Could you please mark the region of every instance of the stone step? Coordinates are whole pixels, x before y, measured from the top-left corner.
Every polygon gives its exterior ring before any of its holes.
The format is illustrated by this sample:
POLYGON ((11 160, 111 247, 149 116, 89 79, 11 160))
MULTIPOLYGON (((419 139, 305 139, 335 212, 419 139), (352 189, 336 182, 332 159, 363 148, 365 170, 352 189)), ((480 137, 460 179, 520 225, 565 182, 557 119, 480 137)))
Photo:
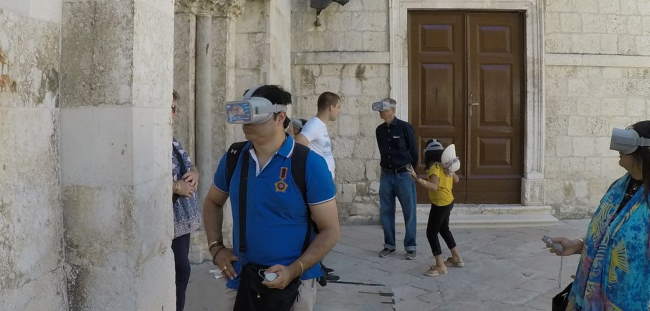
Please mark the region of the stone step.
MULTIPOLYGON (((552 208, 548 206, 497 205, 487 204, 457 204, 452 211, 450 219, 450 225, 456 228, 481 227, 516 227, 545 226, 557 223, 559 220, 552 215, 552 208)), ((427 224, 430 206, 421 204, 417 206, 417 220, 418 226, 427 224)), ((402 214, 401 208, 398 207, 396 213, 396 224, 400 225, 404 225, 404 220, 402 214)))

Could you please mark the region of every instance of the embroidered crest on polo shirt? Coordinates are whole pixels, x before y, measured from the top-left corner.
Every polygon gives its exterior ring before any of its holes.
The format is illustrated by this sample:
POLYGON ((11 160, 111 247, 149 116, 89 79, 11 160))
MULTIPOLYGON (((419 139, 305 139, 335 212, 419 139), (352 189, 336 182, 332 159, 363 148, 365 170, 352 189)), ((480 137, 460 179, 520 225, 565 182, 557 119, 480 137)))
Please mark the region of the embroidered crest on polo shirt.
POLYGON ((279 176, 280 180, 275 183, 275 191, 278 192, 286 192, 288 185, 285 181, 286 178, 288 173, 288 168, 286 167, 281 167, 280 170, 280 174, 279 176))

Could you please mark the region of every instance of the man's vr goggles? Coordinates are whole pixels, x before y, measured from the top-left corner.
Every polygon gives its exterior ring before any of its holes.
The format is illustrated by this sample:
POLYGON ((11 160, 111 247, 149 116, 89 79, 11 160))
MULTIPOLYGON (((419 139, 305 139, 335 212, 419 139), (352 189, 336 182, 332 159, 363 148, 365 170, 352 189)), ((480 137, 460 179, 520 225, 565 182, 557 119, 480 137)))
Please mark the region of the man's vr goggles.
POLYGON ((623 129, 613 128, 612 135, 610 145, 610 149, 614 150, 627 155, 632 153, 636 151, 640 147, 646 147, 650 146, 650 139, 641 137, 639 135, 634 129, 623 129))
POLYGON ((397 106, 394 104, 392 104, 386 101, 379 101, 372 104, 372 110, 381 112, 382 111, 386 111, 392 108, 394 108, 397 106))
POLYGON ((226 112, 227 122, 233 124, 256 124, 263 123, 271 119, 275 113, 288 111, 286 105, 277 105, 265 98, 252 96, 259 87, 260 86, 247 90, 242 100, 227 102, 226 105, 226 112))

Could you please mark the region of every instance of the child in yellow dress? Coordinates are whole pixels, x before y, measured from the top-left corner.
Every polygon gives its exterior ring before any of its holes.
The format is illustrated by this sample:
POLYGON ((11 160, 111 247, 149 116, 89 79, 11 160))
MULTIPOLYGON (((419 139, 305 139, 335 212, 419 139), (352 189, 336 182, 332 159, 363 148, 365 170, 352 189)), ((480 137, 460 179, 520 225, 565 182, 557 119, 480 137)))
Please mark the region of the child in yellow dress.
POLYGON ((426 234, 435 259, 434 263, 423 275, 434 277, 447 273, 447 266, 456 267, 463 267, 464 263, 458 251, 452 234, 449 229, 449 219, 451 211, 453 207, 454 198, 452 193, 453 185, 459 181, 458 176, 444 167, 441 162, 441 157, 444 149, 441 143, 436 140, 429 140, 424 151, 424 159, 427 170, 425 178, 417 176, 413 170, 411 174, 417 183, 428 189, 428 196, 431 203, 431 208, 428 220, 426 234), (438 233, 442 236, 452 255, 445 261, 443 261, 441 247, 438 238, 438 233))

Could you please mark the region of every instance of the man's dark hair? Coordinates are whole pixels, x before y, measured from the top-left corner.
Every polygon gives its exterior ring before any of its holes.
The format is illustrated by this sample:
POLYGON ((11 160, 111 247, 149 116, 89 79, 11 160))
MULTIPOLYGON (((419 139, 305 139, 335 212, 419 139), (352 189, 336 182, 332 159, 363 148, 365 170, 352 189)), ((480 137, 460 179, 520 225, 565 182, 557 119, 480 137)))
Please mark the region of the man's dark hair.
POLYGON ((319 97, 317 101, 317 105, 319 113, 320 112, 326 110, 332 106, 334 106, 340 101, 340 97, 336 94, 331 92, 323 92, 319 97))
POLYGON ((180 97, 177 91, 174 89, 172 92, 172 97, 174 101, 178 100, 180 97))
POLYGON ((253 96, 258 97, 262 97, 268 99, 272 103, 276 105, 289 105, 292 101, 290 92, 285 91, 282 87, 275 85, 265 85, 258 88, 253 94, 253 96))
MULTIPOLYGON (((290 92, 285 91, 282 87, 275 85, 265 85, 258 88, 251 96, 258 97, 262 97, 268 99, 272 104, 277 105, 289 105, 292 101, 290 92)), ((287 128, 289 122, 287 117, 284 124, 284 128, 287 128)), ((277 117, 278 113, 274 113, 273 117, 274 121, 277 117)))

